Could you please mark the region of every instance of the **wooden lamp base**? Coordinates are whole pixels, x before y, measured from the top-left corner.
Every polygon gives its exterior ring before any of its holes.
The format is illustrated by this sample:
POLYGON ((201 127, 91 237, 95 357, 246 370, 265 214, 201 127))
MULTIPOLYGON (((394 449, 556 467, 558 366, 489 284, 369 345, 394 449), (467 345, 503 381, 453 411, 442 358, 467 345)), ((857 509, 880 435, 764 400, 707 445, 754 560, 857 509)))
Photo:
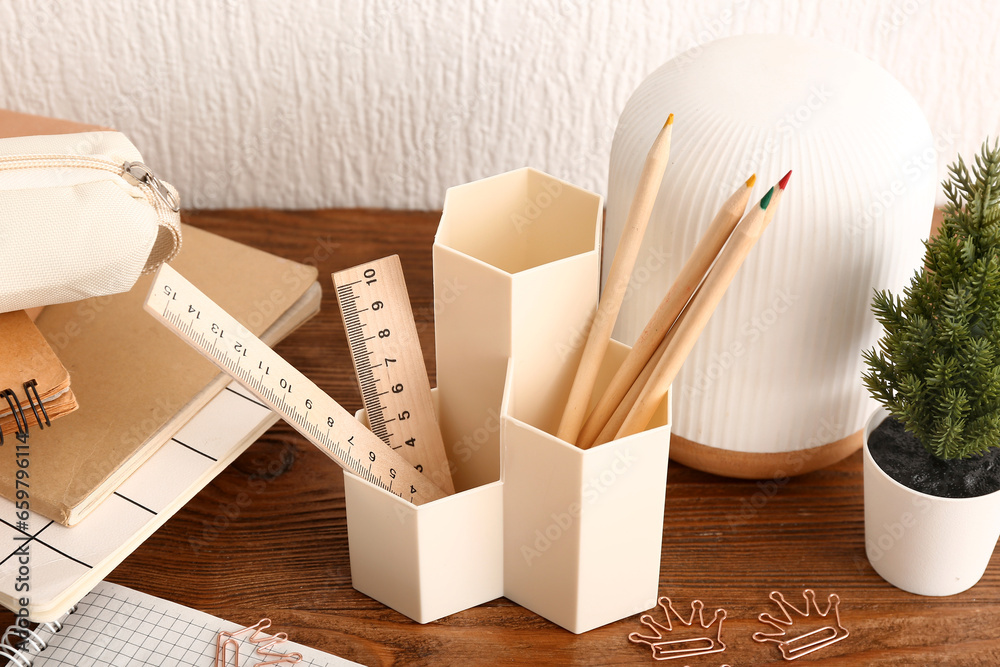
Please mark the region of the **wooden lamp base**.
POLYGON ((698 443, 673 434, 670 438, 670 458, 694 469, 722 476, 746 479, 784 478, 808 473, 823 468, 839 461, 859 450, 863 442, 863 429, 842 439, 812 448, 788 452, 747 452, 727 450, 698 443))

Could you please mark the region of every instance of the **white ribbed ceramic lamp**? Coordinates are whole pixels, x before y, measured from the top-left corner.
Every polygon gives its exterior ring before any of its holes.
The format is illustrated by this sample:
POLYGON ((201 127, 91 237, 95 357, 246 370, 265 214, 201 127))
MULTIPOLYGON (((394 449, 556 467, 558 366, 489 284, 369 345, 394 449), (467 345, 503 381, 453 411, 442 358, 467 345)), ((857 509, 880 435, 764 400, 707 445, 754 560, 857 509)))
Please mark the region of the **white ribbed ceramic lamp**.
POLYGON ((653 72, 633 93, 620 118, 611 153, 603 279, 612 260, 648 148, 670 112, 676 114, 671 157, 615 331, 615 338, 631 345, 724 200, 755 171, 758 177, 752 200, 756 201, 789 169, 795 170, 779 211, 735 279, 673 385, 674 421, 671 455, 679 461, 719 474, 746 477, 799 474, 827 465, 859 449, 865 419, 875 406, 861 385, 862 350, 875 344, 879 331, 869 308, 874 288, 900 290, 920 261, 931 221, 936 187, 936 157, 930 128, 913 97, 883 69, 859 55, 824 43, 780 35, 729 37, 684 53, 653 72))

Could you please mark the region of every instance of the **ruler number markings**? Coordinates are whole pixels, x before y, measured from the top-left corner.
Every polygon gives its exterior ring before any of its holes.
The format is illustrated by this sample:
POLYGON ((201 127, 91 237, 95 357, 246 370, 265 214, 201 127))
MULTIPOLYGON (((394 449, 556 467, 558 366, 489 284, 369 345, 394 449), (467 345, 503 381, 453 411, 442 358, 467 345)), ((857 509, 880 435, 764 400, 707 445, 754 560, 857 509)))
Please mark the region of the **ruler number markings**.
POLYGON ((164 265, 157 273, 146 303, 146 309, 187 342, 242 384, 260 400, 276 411, 300 432, 340 464, 381 487, 404 498, 397 476, 402 469, 403 492, 409 486, 411 501, 421 503, 445 495, 442 491, 407 464, 394 452, 383 450, 380 442, 334 400, 262 342, 169 266, 164 265), (349 452, 362 445, 372 456, 362 453, 363 462, 349 452), (340 444, 346 437, 348 448, 340 444))
POLYGON ((447 491, 453 490, 449 466, 437 424, 418 336, 398 256, 391 256, 335 273, 334 281, 362 398, 372 431, 390 448, 399 451, 418 471, 427 471, 433 481, 447 491))

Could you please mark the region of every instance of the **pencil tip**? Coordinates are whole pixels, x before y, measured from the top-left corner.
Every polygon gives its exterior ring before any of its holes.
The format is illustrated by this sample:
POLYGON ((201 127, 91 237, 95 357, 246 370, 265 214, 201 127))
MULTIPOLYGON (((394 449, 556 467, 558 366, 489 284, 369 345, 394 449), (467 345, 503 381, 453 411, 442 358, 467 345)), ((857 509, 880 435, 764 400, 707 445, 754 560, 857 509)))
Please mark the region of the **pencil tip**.
POLYGON ((664 128, 673 124, 674 119, 674 115, 672 112, 668 117, 664 125, 664 128))
POLYGON ((768 206, 772 197, 774 190, 773 186, 763 197, 760 202, 760 207, 765 210, 768 206))
POLYGON ((785 189, 789 181, 790 177, 792 173, 792 170, 789 170, 785 176, 780 180, 778 185, 781 190, 785 189))
POLYGON ((755 183, 756 178, 756 174, 752 174, 747 180, 745 184, 747 188, 752 188, 755 183))

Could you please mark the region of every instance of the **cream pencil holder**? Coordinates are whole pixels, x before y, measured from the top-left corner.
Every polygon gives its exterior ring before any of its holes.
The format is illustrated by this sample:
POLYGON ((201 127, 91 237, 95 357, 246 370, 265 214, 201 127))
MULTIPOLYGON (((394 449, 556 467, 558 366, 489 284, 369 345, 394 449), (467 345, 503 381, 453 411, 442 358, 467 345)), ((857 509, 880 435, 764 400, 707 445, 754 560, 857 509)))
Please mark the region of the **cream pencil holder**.
POLYGON ((453 478, 457 488, 470 488, 500 479, 500 409, 508 360, 545 381, 523 388, 521 400, 537 402, 548 410, 558 410, 549 386, 571 381, 596 303, 599 286, 602 197, 528 167, 449 189, 433 248, 434 295, 437 378, 443 436, 449 458, 459 466, 453 478))
POLYGON ((434 390, 435 403, 457 493, 416 507, 352 474, 344 473, 352 584, 358 590, 422 624, 504 595, 504 492, 501 479, 501 405, 508 371, 524 380, 517 399, 554 413, 560 410, 575 371, 598 296, 602 198, 533 169, 525 168, 449 189, 434 246, 435 329, 438 389, 434 390))
MULTIPOLYGON (((353 588, 420 623, 426 623, 503 596, 502 523, 503 499, 501 481, 470 488, 417 507, 345 470, 344 477, 350 563, 353 588)), ((358 413, 358 419, 367 426, 367 418, 363 410, 358 413)), ((437 389, 432 391, 437 409, 437 389)), ((453 474, 462 467, 453 465, 453 474)))
MULTIPOLYGON (((654 607, 658 590, 670 429, 670 396, 665 397, 645 431, 585 450, 552 436, 562 411, 552 408, 568 397, 569 383, 550 384, 542 377, 512 363, 508 367, 502 408, 504 596, 577 634, 654 607), (548 389, 559 401, 536 401, 538 389, 548 389)), ((612 341, 604 360, 594 394, 598 397, 630 348, 612 341)))

